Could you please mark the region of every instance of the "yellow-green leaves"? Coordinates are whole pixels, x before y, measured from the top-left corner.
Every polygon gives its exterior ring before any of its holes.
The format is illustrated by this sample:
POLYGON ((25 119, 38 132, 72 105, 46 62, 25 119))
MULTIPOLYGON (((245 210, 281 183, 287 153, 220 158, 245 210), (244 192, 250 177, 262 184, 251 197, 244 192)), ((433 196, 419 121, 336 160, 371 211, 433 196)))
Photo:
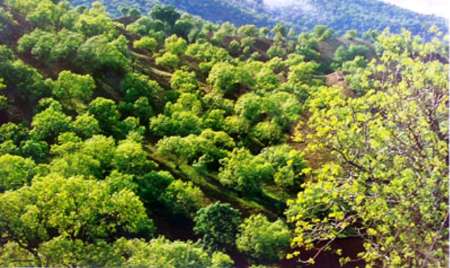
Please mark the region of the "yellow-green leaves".
POLYGON ((306 155, 326 155, 312 172, 313 180, 304 185, 305 189, 296 200, 289 203, 288 219, 296 225, 293 247, 312 246, 315 241, 332 239, 344 231, 359 234, 365 241, 365 251, 359 255, 371 266, 381 263, 386 266, 430 266, 439 267, 445 265, 444 250, 448 233, 443 227, 448 216, 447 205, 438 206, 447 202, 448 190, 446 186, 448 149, 443 145, 448 143, 448 102, 447 83, 448 65, 438 61, 424 61, 428 44, 414 39, 407 33, 400 35, 385 34, 381 35, 377 44, 381 61, 372 61, 366 69, 365 79, 370 79, 371 88, 354 96, 345 96, 340 88, 322 88, 313 93, 308 103, 310 116, 306 124, 311 130, 303 134, 304 128, 298 128, 300 140, 306 143, 306 155))
MULTIPOLYGON (((52 239, 71 238, 66 242, 88 244, 94 244, 106 239, 114 239, 125 234, 132 235, 140 232, 151 235, 153 231, 153 224, 147 217, 146 211, 138 197, 128 190, 123 190, 111 193, 108 183, 90 180, 79 177, 65 178, 59 175, 52 174, 47 176, 34 179, 33 184, 15 191, 0 194, 0 208, 2 212, 0 216, 0 226, 3 235, 10 237, 12 242, 16 242, 36 259, 36 253, 50 263, 41 263, 41 265, 55 265, 63 262, 62 257, 54 256, 58 260, 53 263, 46 256, 50 257, 51 251, 44 250, 52 239)), ((79 256, 71 261, 73 266, 83 258, 79 256)))
POLYGON ((19 188, 31 182, 31 180, 35 173, 35 163, 30 159, 26 159, 19 156, 5 154, 0 156, 0 193, 9 190, 14 190, 19 188))
POLYGON ((86 108, 86 103, 91 100, 92 95, 95 88, 95 82, 93 78, 89 75, 80 75, 73 73, 69 71, 63 71, 58 75, 58 79, 54 81, 52 80, 47 80, 47 83, 51 89, 54 96, 64 104, 68 108, 80 112, 86 108))
POLYGON ((274 222, 270 222, 265 216, 258 214, 245 219, 243 223, 240 226, 240 233, 237 238, 236 242, 237 246, 240 251, 248 254, 257 259, 274 261, 283 258, 286 250, 289 248, 290 236, 290 232, 286 225, 279 219, 274 222))

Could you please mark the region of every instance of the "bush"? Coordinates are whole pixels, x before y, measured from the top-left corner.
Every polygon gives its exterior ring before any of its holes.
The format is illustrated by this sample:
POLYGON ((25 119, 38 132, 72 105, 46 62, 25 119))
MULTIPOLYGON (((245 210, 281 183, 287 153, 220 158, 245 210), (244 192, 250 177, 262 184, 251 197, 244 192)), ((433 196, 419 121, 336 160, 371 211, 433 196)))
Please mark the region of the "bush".
POLYGON ((270 181, 273 172, 272 167, 270 164, 252 155, 247 149, 241 148, 242 149, 236 148, 230 154, 227 158, 223 159, 221 163, 223 167, 221 168, 218 176, 221 183, 240 192, 250 195, 260 192, 260 184, 264 182, 270 181))
POLYGON ((161 237, 147 242, 140 240, 129 240, 121 239, 116 242, 114 246, 116 252, 122 256, 125 262, 115 266, 134 267, 147 267, 170 268, 231 268, 234 263, 228 255, 220 252, 207 252, 202 246, 197 243, 178 241, 170 241, 161 237))
POLYGON ((179 66, 180 62, 181 62, 179 57, 176 55, 170 52, 166 52, 161 56, 156 58, 155 61, 157 65, 160 65, 164 67, 171 68, 175 68, 179 66))
POLYGON ((196 214, 194 221, 195 224, 194 229, 195 233, 202 236, 204 243, 210 246, 217 247, 234 246, 239 224, 241 223, 241 216, 239 211, 235 209, 229 204, 217 202, 207 207, 200 209, 196 214))
POLYGON ((156 39, 152 37, 148 36, 145 36, 140 39, 133 42, 133 47, 137 49, 144 49, 150 52, 154 52, 158 46, 158 43, 156 39))
POLYGON ((280 220, 271 223, 265 216, 259 214, 257 215, 253 215, 246 219, 240 226, 240 233, 236 241, 237 246, 240 251, 249 255, 256 259, 263 261, 275 262, 283 258, 286 251, 289 247, 290 243, 290 233, 288 227, 280 220))
POLYGON ((194 216, 196 211, 203 206, 205 206, 207 201, 206 197, 200 189, 192 184, 192 182, 184 182, 180 180, 174 180, 168 187, 163 194, 162 198, 167 207, 171 210, 171 214, 175 215, 181 215, 190 218, 194 216))

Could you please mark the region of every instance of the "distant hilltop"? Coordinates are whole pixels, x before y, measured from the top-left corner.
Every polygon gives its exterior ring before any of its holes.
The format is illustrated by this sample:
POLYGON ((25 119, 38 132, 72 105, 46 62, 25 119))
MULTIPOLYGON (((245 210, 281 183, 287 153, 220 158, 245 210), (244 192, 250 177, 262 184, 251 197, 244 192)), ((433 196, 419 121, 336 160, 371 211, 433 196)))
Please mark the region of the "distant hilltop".
MULTIPOLYGON (((294 28, 298 31, 311 31, 317 24, 325 25, 331 28, 338 34, 342 34, 349 30, 356 30, 361 33, 371 30, 383 30, 388 27, 392 32, 398 32, 404 28, 427 39, 431 36, 428 32, 431 26, 435 25, 443 32, 448 32, 446 19, 432 15, 424 15, 377 0, 357 0, 353 1, 335 0, 300 0, 296 1, 286 0, 230 0, 226 1, 220 0, 128 0, 122 1, 110 0, 101 0, 113 16, 121 16, 120 9, 124 7, 134 7, 145 13, 154 5, 158 3, 174 6, 179 9, 213 22, 221 23, 227 21, 239 26, 246 24, 254 24, 258 26, 273 26, 276 22, 280 21, 294 28)), ((72 0, 73 5, 90 5, 94 0, 72 0)))

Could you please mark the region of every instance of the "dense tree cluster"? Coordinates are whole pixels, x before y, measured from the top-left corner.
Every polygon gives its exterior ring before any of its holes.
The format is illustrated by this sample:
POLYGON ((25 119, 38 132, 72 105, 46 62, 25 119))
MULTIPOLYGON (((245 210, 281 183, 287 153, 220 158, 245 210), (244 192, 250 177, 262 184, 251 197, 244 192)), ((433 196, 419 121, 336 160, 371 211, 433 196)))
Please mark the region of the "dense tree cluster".
MULTIPOLYGON (((243 257, 253 268, 274 265, 290 256, 305 262, 299 249, 319 252, 332 249, 338 256, 341 251, 332 247, 334 240, 351 236, 362 240, 364 250, 357 256, 369 266, 443 266, 446 262, 445 241, 448 234, 447 191, 445 182, 448 135, 447 50, 442 34, 434 28, 435 39, 426 42, 410 33, 367 32, 365 42, 352 31, 340 37, 326 26, 319 25, 311 32, 298 33, 290 25, 278 23, 267 29, 250 23, 237 27, 230 23, 214 24, 167 6, 133 1, 152 9, 145 14, 132 7, 121 7, 124 18, 112 18, 101 3, 95 2, 89 7, 73 7, 66 1, 6 0, 0 3, 0 266, 130 266, 179 268, 192 267, 232 268, 243 257)), ((224 6, 236 8, 235 2, 222 2, 224 6)), ((340 261, 351 261, 344 255, 340 261)))

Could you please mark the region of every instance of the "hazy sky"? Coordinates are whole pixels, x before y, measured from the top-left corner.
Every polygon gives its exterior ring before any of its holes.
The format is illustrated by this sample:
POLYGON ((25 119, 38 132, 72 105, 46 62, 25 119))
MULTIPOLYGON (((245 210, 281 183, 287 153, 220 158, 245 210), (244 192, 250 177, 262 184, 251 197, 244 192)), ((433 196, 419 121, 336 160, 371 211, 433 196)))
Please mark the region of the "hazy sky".
POLYGON ((422 13, 427 14, 433 14, 438 15, 444 17, 450 18, 449 12, 450 12, 450 0, 383 0, 386 2, 390 2, 390 3, 422 13))
MULTIPOLYGON (((398 5, 404 8, 410 9, 420 13, 427 14, 433 14, 438 15, 444 17, 450 18, 450 0, 383 0, 383 1, 398 5)), ((285 5, 290 3, 309 2, 306 0, 264 0, 267 4, 272 5, 285 5)))

